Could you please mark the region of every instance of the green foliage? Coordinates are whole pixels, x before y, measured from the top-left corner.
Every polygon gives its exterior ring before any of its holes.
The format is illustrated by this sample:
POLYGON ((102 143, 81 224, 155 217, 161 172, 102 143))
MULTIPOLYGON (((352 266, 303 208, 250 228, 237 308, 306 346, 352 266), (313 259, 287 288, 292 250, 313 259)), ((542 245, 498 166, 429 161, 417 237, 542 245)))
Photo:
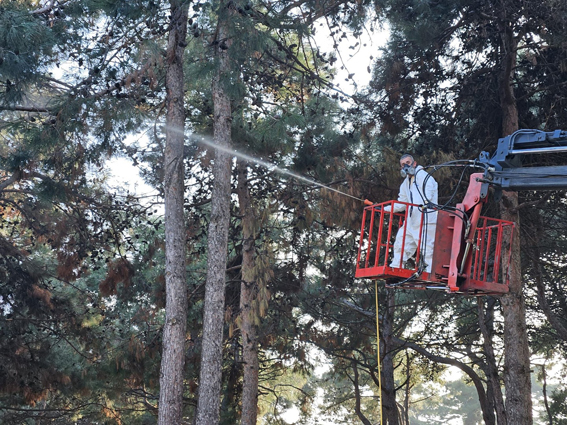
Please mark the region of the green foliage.
MULTIPOLYGON (((106 417, 129 418, 131 407, 137 405, 142 408, 142 413, 132 413, 133 417, 138 417, 148 410, 147 399, 154 397, 149 391, 157 386, 155 377, 159 369, 159 353, 161 316, 155 305, 161 291, 148 285, 134 284, 134 280, 144 282, 144 278, 133 278, 124 259, 105 263, 102 246, 76 244, 73 248, 88 254, 83 257, 65 256, 53 250, 53 246, 64 246, 60 240, 41 238, 33 244, 33 227, 26 230, 24 224, 14 219, 13 211, 4 209, 3 229, 0 233, 2 268, 0 283, 2 334, 2 383, 0 401, 2 421, 9 423, 35 417, 40 411, 19 409, 18 406, 40 407, 54 413, 42 417, 64 417, 89 418, 93 423, 106 417), (31 255, 20 253, 14 242, 22 249, 27 241, 31 255), (10 238, 11 229, 19 228, 20 238, 10 238), (127 268, 116 266, 123 263, 127 268)), ((130 254, 138 257, 140 264, 152 270, 155 247, 142 244, 129 249, 130 254)), ((154 232, 153 226, 146 233, 146 240, 150 240, 154 232)), ((143 267, 135 265, 137 271, 143 267)))
POLYGON ((51 56, 56 45, 56 38, 54 33, 59 29, 47 26, 43 20, 36 15, 30 14, 28 9, 29 5, 18 2, 3 2, 0 11, 0 85, 3 89, 0 93, 0 105, 8 104, 22 100, 24 94, 30 83, 36 82, 41 74, 51 62, 51 56))
POLYGON ((553 420, 555 424, 555 422, 559 425, 565 425, 567 422, 567 410, 564 408, 567 404, 567 390, 561 389, 555 391, 551 394, 550 413, 553 420))
MULTIPOLYGON (((555 121, 549 128, 561 127, 550 108, 535 119, 533 106, 562 92, 563 87, 546 80, 548 75, 558 75, 556 69, 562 66, 559 60, 546 61, 545 71, 528 59, 538 54, 538 47, 532 40, 541 22, 549 26, 549 48, 553 51, 559 47, 558 40, 564 36, 556 17, 565 15, 564 7, 557 9, 554 1, 534 4, 534 13, 525 14, 523 9, 517 9, 511 4, 496 6, 488 13, 477 13, 484 7, 482 1, 477 5, 457 1, 434 5, 422 3, 410 4, 394 1, 382 11, 392 24, 392 38, 382 57, 376 62, 374 78, 371 84, 374 94, 386 95, 386 102, 377 105, 376 116, 380 118, 379 126, 387 132, 400 135, 403 140, 410 134, 419 134, 419 142, 415 148, 417 153, 430 153, 440 150, 458 153, 459 157, 476 157, 479 151, 493 145, 500 135, 498 78, 500 69, 497 63, 501 40, 498 34, 503 25, 514 26, 518 35, 518 44, 527 47, 518 51, 518 65, 514 87, 518 101, 521 127, 539 128, 550 120, 555 121)), ((547 46, 541 53, 547 56, 547 46)))
MULTIPOLYGON (((0 6, 0 159, 0 419, 8 424, 39 419, 32 407, 45 413, 40 420, 73 422, 146 424, 155 422, 164 302, 163 238, 160 218, 152 219, 153 205, 139 205, 131 195, 107 193, 101 167, 109 156, 122 152, 141 165, 149 183, 162 189, 164 140, 159 127, 163 117, 168 11, 167 3, 151 1, 76 1, 57 3, 45 13, 31 13, 36 2, 3 2, 0 6), (146 131, 147 141, 126 145, 128 133, 146 131)), ((187 124, 195 135, 186 147, 186 232, 189 305, 185 379, 185 418, 192 418, 198 382, 208 223, 210 219, 211 153, 198 139, 211 137, 214 115, 210 80, 217 66, 212 50, 219 47, 228 51, 231 68, 223 82, 232 99, 232 137, 237 150, 358 198, 395 199, 399 182, 396 166, 399 151, 412 150, 426 163, 472 157, 494 145, 500 130, 498 80, 499 24, 511 24, 521 45, 514 82, 522 127, 565 128, 565 7, 561 1, 528 2, 519 10, 513 3, 491 4, 480 2, 340 2, 332 9, 321 11, 321 2, 304 1, 300 15, 286 2, 237 1, 230 2, 234 15, 226 41, 215 37, 220 2, 192 2, 185 59, 187 124), (347 26, 360 34, 371 6, 393 29, 390 42, 376 63, 370 88, 348 112, 339 106, 332 84, 336 55, 324 55, 307 40, 315 28, 314 19, 322 14, 338 37, 347 26)), ((285 409, 297 408, 300 424, 325 413, 335 423, 356 422, 354 368, 358 371, 363 416, 377 422, 375 316, 373 286, 353 278, 361 202, 249 161, 249 180, 255 213, 258 296, 253 309, 261 360, 261 410, 263 423, 282 423, 285 409), (320 350, 330 370, 316 375, 312 346, 320 350)), ((387 336, 419 345, 433 355, 459 358, 482 377, 487 367, 474 300, 427 293, 396 292, 393 333, 387 336)), ((467 380, 443 381, 444 366, 395 343, 390 354, 399 403, 407 395, 412 423, 445 423, 453 418, 470 424, 480 421, 477 396, 467 380)), ((534 258, 542 259, 546 300, 562 324, 567 305, 560 282, 564 281, 565 224, 563 194, 551 194, 537 216, 524 210, 522 220, 530 238, 540 233, 539 253, 525 251, 526 276, 535 276, 534 258), (546 225, 534 233, 530 227, 537 220, 546 225)), ((233 203, 229 252, 222 415, 224 423, 238 422, 242 376, 238 322, 242 223, 233 203)), ((528 299, 532 353, 564 353, 565 348, 541 312, 535 280, 530 278, 528 299)), ((553 389, 549 404, 555 419, 563 422, 565 393, 561 386, 553 389)), ((502 355, 499 306, 492 324, 498 361, 502 355)), ((460 177, 447 172, 442 178, 447 199, 460 177)), ((379 313, 384 320, 386 294, 381 288, 379 313)), ((524 198, 528 204, 539 201, 531 194, 524 198)))

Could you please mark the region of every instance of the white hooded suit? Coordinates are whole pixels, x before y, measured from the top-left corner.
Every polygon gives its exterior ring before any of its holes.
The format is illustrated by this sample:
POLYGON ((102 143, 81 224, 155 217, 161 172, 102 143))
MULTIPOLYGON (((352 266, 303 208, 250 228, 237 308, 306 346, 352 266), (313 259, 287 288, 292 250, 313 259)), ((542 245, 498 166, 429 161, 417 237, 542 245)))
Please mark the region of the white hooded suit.
MULTIPOLYGON (((407 214, 407 221, 400 228, 397 233, 394 245, 393 257, 389 267, 404 267, 403 263, 415 254, 420 237, 420 227, 422 216, 424 221, 423 226, 423 233, 421 247, 421 255, 426 263, 425 272, 431 272, 431 268, 435 237, 437 218, 437 212, 430 209, 423 209, 415 206, 410 208, 407 214), (403 256, 401 251, 405 226, 407 228, 403 256)), ((438 185, 434 178, 425 171, 422 166, 417 166, 415 176, 408 175, 401 184, 398 199, 398 201, 412 204, 423 205, 427 203, 437 204, 438 200, 438 185), (427 177, 427 181, 424 188, 424 182, 427 177)), ((407 205, 394 203, 394 212, 403 212, 407 205)), ((389 211, 390 207, 386 207, 384 211, 389 211)))

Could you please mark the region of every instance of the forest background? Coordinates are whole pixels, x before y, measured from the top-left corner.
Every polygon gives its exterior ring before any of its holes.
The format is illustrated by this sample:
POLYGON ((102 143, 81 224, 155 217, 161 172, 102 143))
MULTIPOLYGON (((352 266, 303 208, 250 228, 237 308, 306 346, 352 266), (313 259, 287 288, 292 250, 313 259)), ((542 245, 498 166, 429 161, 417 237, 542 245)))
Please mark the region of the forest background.
MULTIPOLYGON (((353 278, 363 197, 377 201, 396 199, 400 180, 397 163, 401 152, 412 151, 421 164, 437 164, 456 159, 475 159, 482 150, 493 151, 499 139, 520 128, 567 129, 567 4, 561 0, 363 0, 231 1, 5 0, 0 5, 0 422, 8 424, 196 424, 380 423, 380 397, 384 424, 561 424, 567 422, 565 363, 567 343, 567 300, 565 293, 566 200, 564 191, 505 193, 500 202, 489 202, 483 215, 512 219, 520 226, 513 250, 510 293, 500 297, 459 297, 437 292, 391 290, 378 285, 382 394, 378 389, 374 284, 353 278), (113 189, 105 168, 114 157, 129 158, 156 194, 146 198, 130 191, 113 189), (368 69, 351 70, 340 84, 334 78, 348 53, 358 51, 363 33, 388 27, 388 43, 372 52, 368 69), (230 153, 235 150, 310 179, 311 183, 230 153), (370 84, 348 92, 340 89, 360 73, 370 74, 370 84), (322 51, 314 38, 324 31, 334 51, 322 51), (320 188, 323 184, 351 196, 320 188)), ((436 174, 442 204, 465 194, 468 170, 444 169, 436 174)), ((529 159, 539 165, 566 164, 565 154, 529 159)))

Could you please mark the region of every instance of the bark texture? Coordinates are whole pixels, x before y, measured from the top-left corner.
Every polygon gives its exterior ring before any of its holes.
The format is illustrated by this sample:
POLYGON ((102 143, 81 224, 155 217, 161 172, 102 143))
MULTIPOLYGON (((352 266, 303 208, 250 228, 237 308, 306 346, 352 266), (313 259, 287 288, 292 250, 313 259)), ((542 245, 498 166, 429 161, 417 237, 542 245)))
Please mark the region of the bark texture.
POLYGON ((353 383, 355 396, 355 412, 357 416, 363 425, 373 425, 364 414, 361 408, 361 397, 362 397, 360 389, 359 380, 359 374, 358 370, 357 361, 353 359, 352 363, 353 371, 353 376, 351 379, 353 383))
MULTIPOLYGON (((502 296, 501 300, 504 323, 504 335, 505 357, 504 379, 506 398, 506 411, 508 423, 516 425, 531 425, 533 421, 531 393, 530 364, 530 357, 526 324, 521 267, 519 218, 518 207, 518 192, 508 192, 504 191, 500 205, 502 219, 516 222, 515 236, 512 241, 512 254, 509 281, 509 293, 502 296)), ((516 63, 517 46, 511 26, 504 20, 501 28, 502 46, 502 55, 501 74, 499 80, 499 92, 502 111, 502 136, 510 135, 519 128, 517 106, 512 83, 513 74, 516 63)))
POLYGON ((242 277, 240 293, 240 325, 242 344, 243 378, 241 425, 257 425, 257 413, 259 369, 257 335, 256 327, 254 321, 256 313, 253 308, 254 301, 257 293, 257 285, 255 281, 255 236, 254 229, 255 217, 252 205, 248 183, 247 164, 240 160, 238 167, 238 196, 242 221, 243 246, 242 251, 242 265, 241 269, 242 277))
POLYGON ((383 326, 384 352, 382 358, 382 395, 383 400, 382 404, 385 424, 392 425, 399 425, 400 420, 396 402, 395 382, 394 375, 394 355, 395 345, 392 339, 394 331, 395 296, 394 289, 387 289, 387 307, 385 315, 383 317, 383 326))
MULTIPOLYGON (((483 345, 486 357, 487 394, 492 400, 492 404, 496 412, 496 417, 499 425, 507 425, 506 413, 503 395, 501 389, 497 363, 492 341, 493 331, 493 319, 494 299, 489 299, 487 307, 487 315, 485 312, 484 300, 481 296, 477 298, 478 306, 479 325, 483 338, 483 345)), ((491 410, 490 417, 492 423, 495 423, 491 410)))
POLYGON ((183 5, 180 1, 172 0, 170 9, 172 18, 167 51, 166 92, 166 106, 167 110, 166 143, 164 159, 165 224, 166 258, 165 273, 166 295, 166 314, 163 332, 163 344, 160 375, 160 392, 158 418, 158 425, 178 424, 182 423, 183 403, 183 382, 187 305, 185 261, 185 232, 183 202, 184 196, 184 164, 183 160, 184 142, 184 124, 185 118, 183 97, 184 93, 184 79, 182 61, 187 29, 187 4, 183 5))
MULTIPOLYGON (((231 149, 231 106, 229 97, 225 89, 225 76, 228 72, 228 59, 226 51, 219 48, 216 42, 216 54, 218 65, 212 84, 213 100, 214 106, 213 141, 217 147, 213 168, 214 183, 212 193, 211 214, 208 232, 208 259, 203 324, 203 336, 197 414, 196 421, 197 425, 218 425, 220 416, 220 396, 222 376, 222 352, 225 296, 225 278, 230 211, 231 179, 231 167, 232 155, 228 153, 231 149)), ((226 40, 228 20, 228 10, 225 4, 221 2, 219 14, 218 40, 226 40)))

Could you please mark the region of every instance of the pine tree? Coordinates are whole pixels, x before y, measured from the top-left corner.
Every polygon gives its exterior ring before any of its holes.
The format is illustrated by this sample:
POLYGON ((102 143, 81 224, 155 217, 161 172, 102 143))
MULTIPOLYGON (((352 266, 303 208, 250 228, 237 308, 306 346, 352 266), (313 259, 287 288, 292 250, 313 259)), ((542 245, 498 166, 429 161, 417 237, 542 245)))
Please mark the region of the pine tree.
MULTIPOLYGON (((128 417, 127 409, 137 402, 153 413, 153 406, 147 402, 149 395, 136 386, 149 388, 144 371, 144 363, 150 343, 134 332, 123 350, 124 325, 114 332, 106 332, 122 322, 109 319, 116 313, 107 303, 109 297, 120 294, 119 285, 129 286, 136 272, 130 259, 140 251, 139 235, 130 234, 131 227, 146 219, 147 205, 141 208, 134 197, 125 193, 108 193, 102 169, 106 158, 120 150, 135 154, 134 150, 123 143, 127 132, 139 128, 146 112, 156 105, 157 77, 159 73, 159 37, 164 34, 165 10, 153 2, 76 2, 49 2, 37 8, 30 2, 11 2, 0 5, 0 79, 4 88, 0 95, 0 106, 3 110, 1 159, 2 221, 4 229, 0 235, 2 242, 13 253, 5 257, 37 256, 45 265, 23 280, 17 303, 27 303, 25 296, 29 291, 39 310, 36 317, 22 308, 22 323, 38 330, 27 343, 42 346, 40 356, 47 363, 18 390, 27 397, 6 397, 4 407, 43 405, 53 415, 75 415, 97 421, 103 416, 128 417), (125 389, 119 379, 128 380, 133 386, 125 389)), ((24 326, 14 330, 15 334, 27 332, 24 326)), ((19 347, 10 347, 8 353, 17 353, 19 347)), ((11 370, 17 370, 13 363, 5 362, 11 370)), ((20 413, 20 417, 37 415, 20 413)), ((10 355, 10 361, 21 362, 10 355)), ((30 362, 27 370, 35 370, 30 362)))
POLYGON ((222 351, 225 295, 225 274, 227 258, 228 234, 230 211, 231 154, 229 153, 232 145, 231 132, 232 112, 230 99, 227 90, 228 80, 231 73, 229 59, 226 51, 232 42, 229 31, 230 19, 234 11, 231 5, 221 1, 218 5, 218 31, 216 39, 215 58, 218 62, 212 86, 213 108, 213 140, 217 147, 213 169, 214 183, 212 191, 211 217, 208 234, 208 259, 203 326, 203 345, 202 349, 199 394, 196 423, 200 425, 215 424, 219 422, 220 403, 222 351))
POLYGON ((188 5, 178 1, 172 1, 170 5, 171 17, 168 44, 166 52, 167 61, 166 80, 166 106, 167 110, 166 129, 166 143, 163 168, 164 172, 164 179, 166 264, 165 276, 166 290, 166 308, 160 378, 160 398, 158 424, 182 423, 183 414, 183 374, 184 368, 187 313, 187 299, 185 257, 185 225, 183 204, 184 200, 184 130, 185 124, 183 56, 186 44, 188 13, 188 5))

